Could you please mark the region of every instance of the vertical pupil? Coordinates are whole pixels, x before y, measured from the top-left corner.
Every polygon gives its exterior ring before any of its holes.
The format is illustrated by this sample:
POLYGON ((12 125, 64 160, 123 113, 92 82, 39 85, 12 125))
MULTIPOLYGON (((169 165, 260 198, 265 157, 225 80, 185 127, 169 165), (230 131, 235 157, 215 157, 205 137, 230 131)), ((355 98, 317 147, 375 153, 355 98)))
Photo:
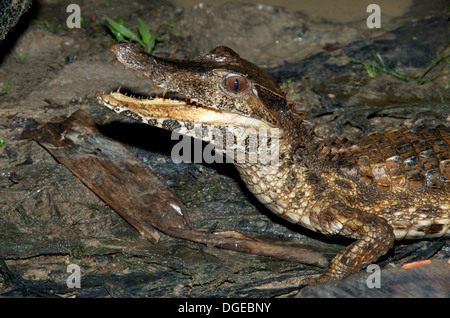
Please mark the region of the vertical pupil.
POLYGON ((239 87, 239 83, 238 79, 235 79, 234 86, 234 90, 237 91, 238 91, 239 87))

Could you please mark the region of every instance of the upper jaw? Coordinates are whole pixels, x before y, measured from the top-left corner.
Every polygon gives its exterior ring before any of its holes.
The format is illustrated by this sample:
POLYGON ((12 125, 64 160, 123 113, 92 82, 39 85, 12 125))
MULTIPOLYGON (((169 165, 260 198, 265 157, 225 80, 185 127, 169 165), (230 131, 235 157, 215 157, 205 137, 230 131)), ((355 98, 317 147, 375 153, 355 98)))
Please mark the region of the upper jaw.
POLYGON ((272 128, 271 126, 262 121, 241 115, 237 113, 225 112, 193 103, 188 100, 184 100, 163 98, 144 98, 138 99, 124 95, 119 92, 113 92, 109 94, 97 94, 97 99, 100 104, 112 110, 147 124, 159 126, 166 120, 173 120, 185 124, 192 123, 205 124, 211 126, 223 127, 230 126, 237 126, 243 128, 272 128))
POLYGON ((190 78, 206 73, 215 69, 211 64, 199 61, 188 61, 157 57, 147 53, 134 44, 127 41, 120 41, 114 43, 111 47, 111 52, 116 55, 117 61, 134 71, 141 71, 143 76, 150 78, 156 85, 166 90, 173 90, 185 94, 185 92, 180 92, 180 87, 175 87, 177 81, 183 82, 184 86, 189 83, 190 78), (184 75, 186 78, 180 80, 180 74, 184 75))

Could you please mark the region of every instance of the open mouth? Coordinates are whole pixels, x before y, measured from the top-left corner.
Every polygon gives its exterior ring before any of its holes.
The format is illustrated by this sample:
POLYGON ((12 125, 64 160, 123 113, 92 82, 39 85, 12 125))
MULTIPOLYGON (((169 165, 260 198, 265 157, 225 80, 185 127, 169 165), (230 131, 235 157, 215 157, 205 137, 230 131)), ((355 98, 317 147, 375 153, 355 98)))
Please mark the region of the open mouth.
POLYGON ((157 120, 164 120, 168 119, 183 122, 209 124, 214 126, 231 125, 237 125, 241 127, 270 128, 270 126, 262 121, 231 112, 227 112, 219 110, 193 102, 188 99, 182 100, 178 99, 153 97, 149 98, 136 98, 125 95, 119 92, 113 92, 109 94, 98 94, 97 99, 100 104, 118 113, 120 113, 144 123, 152 125, 157 120))
POLYGON ((214 105, 203 105, 198 99, 207 101, 216 99, 221 106, 223 102, 220 96, 205 96, 202 92, 214 94, 234 94, 240 99, 242 93, 248 93, 251 87, 243 76, 231 71, 225 71, 223 77, 215 78, 216 82, 222 78, 224 88, 218 86, 216 90, 211 88, 216 86, 208 82, 210 89, 199 88, 199 91, 190 92, 198 86, 191 84, 190 79, 197 79, 207 73, 211 66, 197 60, 191 62, 159 58, 144 52, 131 43, 122 41, 115 43, 112 47, 112 51, 121 63, 134 71, 140 71, 154 83, 153 90, 158 87, 164 90, 163 98, 155 96, 140 98, 125 95, 118 91, 107 94, 97 93, 97 99, 100 104, 116 112, 143 123, 184 134, 213 143, 222 154, 226 152, 227 156, 231 156, 233 162, 245 162, 257 156, 262 158, 263 162, 277 160, 279 130, 264 120, 248 116, 233 108, 231 103, 230 110, 224 110, 214 105), (198 96, 191 99, 189 95, 198 96))
MULTIPOLYGON (((160 120, 174 120, 186 123, 200 123, 209 124, 214 126, 233 125, 237 125, 242 127, 265 128, 270 128, 270 126, 264 122, 238 113, 224 111, 195 102, 191 101, 187 95, 183 100, 179 98, 180 94, 174 91, 175 98, 161 98, 157 97, 143 98, 137 98, 124 95, 117 91, 109 94, 98 94, 97 98, 100 104, 114 111, 151 125, 160 120)), ((176 63, 173 65, 166 61, 152 56, 143 52, 133 44, 126 42, 116 42, 112 47, 112 51, 116 56, 118 61, 126 67, 136 71, 142 71, 143 75, 156 82, 154 74, 157 73, 159 78, 165 78, 164 72, 173 72, 176 67, 176 63)), ((158 87, 165 89, 163 83, 153 86, 153 91, 158 87)))
MULTIPOLYGON (((138 98, 127 96, 118 92, 113 92, 109 94, 98 94, 97 98, 100 104, 112 110, 142 122, 152 125, 157 125, 157 123, 166 120, 173 120, 183 123, 200 123, 213 126, 221 126, 236 125, 240 127, 263 128, 271 128, 268 124, 261 120, 255 119, 236 112, 223 111, 213 107, 194 102, 187 96, 183 99, 179 97, 179 92, 173 92, 176 98, 161 98, 157 97, 143 98, 138 98)), ((157 84, 152 88, 160 87, 166 90, 165 86, 171 84, 173 74, 180 72, 184 72, 188 73, 190 68, 199 68, 199 62, 191 62, 159 58, 144 52, 134 44, 124 41, 113 43, 111 50, 116 56, 118 61, 126 67, 136 71, 141 71, 143 76, 145 76, 152 80, 157 84)))

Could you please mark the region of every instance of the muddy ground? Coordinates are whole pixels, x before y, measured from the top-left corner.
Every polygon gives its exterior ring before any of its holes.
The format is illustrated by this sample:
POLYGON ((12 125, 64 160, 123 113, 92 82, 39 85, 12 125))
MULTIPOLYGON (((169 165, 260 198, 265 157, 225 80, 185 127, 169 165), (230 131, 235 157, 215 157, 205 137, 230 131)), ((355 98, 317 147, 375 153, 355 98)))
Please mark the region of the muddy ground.
MULTIPOLYGON (((103 133, 124 143, 162 178, 187 206, 192 224, 198 229, 222 228, 231 229, 279 243, 311 248, 331 258, 349 241, 324 237, 289 224, 274 216, 251 196, 232 165, 173 164, 169 153, 175 142, 170 140, 170 133, 150 127, 143 127, 100 107, 95 98, 96 91, 109 91, 119 88, 143 96, 149 93, 150 83, 116 64, 109 50, 113 35, 105 28, 103 15, 122 20, 134 30, 139 16, 152 30, 167 22, 173 27, 161 29, 161 41, 157 43, 153 54, 191 59, 219 45, 229 45, 243 57, 269 69, 288 92, 289 99, 297 102, 298 111, 308 111, 308 118, 317 124, 319 134, 326 137, 352 138, 371 131, 408 125, 449 123, 450 76, 448 59, 433 65, 433 60, 449 46, 449 17, 444 0, 431 3, 414 2, 403 14, 390 19, 379 29, 368 29, 365 20, 341 23, 328 19, 309 19, 305 13, 267 5, 236 3, 232 4, 183 6, 164 1, 78 1, 83 19, 81 29, 69 29, 66 25, 68 2, 55 0, 35 1, 31 8, 0 45, 0 157, 0 296, 111 297, 270 297, 295 295, 303 277, 318 273, 323 269, 291 262, 223 250, 176 239, 163 235, 158 243, 151 244, 34 141, 21 139, 20 135, 29 118, 42 122, 57 121, 82 108, 92 115, 103 133), (378 64, 373 54, 379 54, 386 65, 411 80, 405 82, 383 71, 373 78, 357 60, 378 64), (68 264, 78 264, 82 271, 82 289, 67 288, 68 264), (413 78, 428 70, 419 85, 413 78)), ((394 250, 380 260, 388 268, 425 257, 440 259, 449 257, 450 247, 445 240, 421 242, 398 243, 394 250), (406 258, 395 257, 408 253, 406 258)))

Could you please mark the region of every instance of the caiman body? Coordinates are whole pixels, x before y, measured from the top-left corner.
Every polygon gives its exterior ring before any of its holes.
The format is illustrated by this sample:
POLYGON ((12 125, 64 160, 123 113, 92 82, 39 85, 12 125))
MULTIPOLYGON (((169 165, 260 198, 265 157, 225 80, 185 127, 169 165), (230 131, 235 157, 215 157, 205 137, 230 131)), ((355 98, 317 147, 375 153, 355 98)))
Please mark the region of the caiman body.
MULTIPOLYGON (((332 260, 328 269, 321 277, 306 282, 313 283, 342 278, 359 270, 377 259, 391 248, 395 239, 416 239, 449 236, 450 212, 450 132, 448 127, 442 126, 432 129, 422 127, 415 130, 404 128, 374 133, 351 142, 327 142, 314 134, 314 125, 296 113, 280 87, 268 72, 243 59, 228 47, 218 47, 203 57, 190 61, 183 61, 153 57, 127 42, 118 42, 111 47, 119 62, 132 69, 141 71, 163 90, 180 93, 185 98, 173 100, 162 98, 137 99, 116 93, 98 95, 99 102, 105 106, 142 122, 170 130, 178 129, 182 134, 196 136, 194 123, 215 128, 225 133, 239 134, 242 128, 265 129, 278 129, 278 164, 245 161, 235 162, 240 175, 252 193, 273 212, 293 223, 327 235, 342 235, 356 240, 332 260)), ((201 138, 214 144, 215 140, 209 133, 201 138)), ((251 152, 244 144, 243 150, 251 152)))

